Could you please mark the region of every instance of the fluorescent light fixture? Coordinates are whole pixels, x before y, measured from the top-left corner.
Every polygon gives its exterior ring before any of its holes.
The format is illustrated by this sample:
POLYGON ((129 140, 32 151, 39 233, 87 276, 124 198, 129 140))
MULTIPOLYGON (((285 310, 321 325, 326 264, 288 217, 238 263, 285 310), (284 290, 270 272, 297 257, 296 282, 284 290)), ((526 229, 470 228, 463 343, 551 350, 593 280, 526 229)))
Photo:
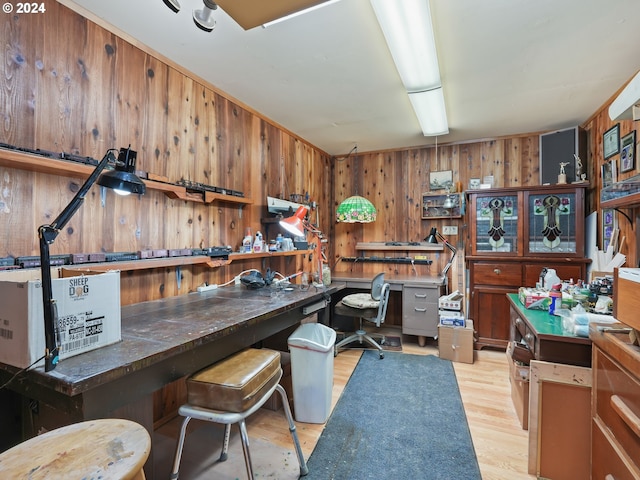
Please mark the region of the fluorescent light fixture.
POLYGON ((408 93, 408 95, 421 127, 424 136, 435 136, 447 134, 449 133, 447 121, 446 111, 442 88, 440 87, 434 89, 421 92, 408 93))
POLYGON ((447 121, 429 5, 429 0, 404 0, 400 1, 378 0, 371 0, 371 3, 404 86, 407 91, 425 136, 438 135, 448 133, 447 121))
POLYGON ((273 20, 262 25, 263 29, 273 25, 290 19, 295 17, 318 9, 330 5, 339 1, 340 0, 328 0, 308 8, 298 11, 277 19, 273 20))
POLYGON ((637 73, 631 80, 611 104, 610 104, 608 112, 611 120, 615 121, 620 120, 638 120, 637 115, 634 114, 635 110, 634 108, 640 103, 640 73, 637 73))

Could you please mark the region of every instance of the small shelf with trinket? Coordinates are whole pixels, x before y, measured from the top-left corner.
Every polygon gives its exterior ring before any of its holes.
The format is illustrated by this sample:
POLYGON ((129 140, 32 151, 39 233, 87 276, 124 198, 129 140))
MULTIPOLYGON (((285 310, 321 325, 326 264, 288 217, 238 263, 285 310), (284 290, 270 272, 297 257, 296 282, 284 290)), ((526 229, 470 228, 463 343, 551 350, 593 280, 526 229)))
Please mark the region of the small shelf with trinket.
POLYGON ((422 219, 429 219, 461 218, 464 213, 464 195, 461 193, 437 193, 430 192, 422 194, 422 219))

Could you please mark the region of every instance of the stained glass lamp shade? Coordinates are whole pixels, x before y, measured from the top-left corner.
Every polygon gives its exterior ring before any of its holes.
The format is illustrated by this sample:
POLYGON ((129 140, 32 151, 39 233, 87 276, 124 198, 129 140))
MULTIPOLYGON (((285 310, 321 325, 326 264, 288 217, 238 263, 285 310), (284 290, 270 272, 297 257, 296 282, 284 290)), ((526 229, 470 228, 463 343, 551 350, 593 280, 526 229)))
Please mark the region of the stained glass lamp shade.
POLYGON ((369 223, 375 221, 377 216, 377 210, 371 202, 362 196, 354 195, 341 202, 336 211, 336 222, 353 223, 369 223))

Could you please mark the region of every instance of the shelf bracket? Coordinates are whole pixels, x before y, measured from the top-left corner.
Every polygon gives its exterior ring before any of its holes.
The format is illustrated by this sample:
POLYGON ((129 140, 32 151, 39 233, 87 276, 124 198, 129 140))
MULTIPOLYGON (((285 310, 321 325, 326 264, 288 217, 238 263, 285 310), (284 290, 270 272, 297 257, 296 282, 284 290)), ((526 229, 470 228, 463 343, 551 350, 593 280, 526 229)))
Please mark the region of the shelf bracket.
POLYGON ((177 289, 180 290, 181 286, 181 277, 182 279, 181 272, 181 266, 177 266, 176 269, 176 275, 177 289))
POLYGON ((633 228, 633 221, 631 217, 627 214, 621 210, 617 207, 616 207, 612 209, 625 217, 628 221, 629 222, 631 227, 633 228))

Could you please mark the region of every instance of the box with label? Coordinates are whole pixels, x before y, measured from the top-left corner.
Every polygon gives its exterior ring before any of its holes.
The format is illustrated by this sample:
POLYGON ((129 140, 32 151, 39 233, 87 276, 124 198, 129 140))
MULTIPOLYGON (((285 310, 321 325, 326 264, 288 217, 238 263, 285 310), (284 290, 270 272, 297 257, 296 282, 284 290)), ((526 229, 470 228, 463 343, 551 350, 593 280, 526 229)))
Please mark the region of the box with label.
POLYGON ((454 311, 443 310, 439 310, 439 325, 456 326, 461 327, 465 327, 465 317, 460 312, 454 311))
POLYGON ((473 349, 474 337, 473 320, 467 319, 465 327, 461 327, 441 325, 438 326, 438 332, 439 336, 438 341, 439 353, 438 357, 458 362, 469 363, 474 363, 474 353, 473 349))
POLYGON ((460 311, 462 310, 462 304, 464 297, 459 291, 455 291, 450 294, 439 297, 439 308, 442 309, 460 311))
POLYGON ((544 290, 539 290, 527 287, 519 287, 519 300, 527 309, 548 310, 551 302, 548 291, 544 290))
MULTIPOLYGON (((117 342, 121 340, 120 277, 119 271, 97 272, 70 270, 62 268, 52 268, 52 292, 56 302, 61 345, 60 360, 117 342)), ((43 303, 40 269, 2 272, 0 278, 0 362, 25 369, 45 354, 45 343, 43 303)), ((37 365, 43 365, 45 360, 41 360, 37 365)))

